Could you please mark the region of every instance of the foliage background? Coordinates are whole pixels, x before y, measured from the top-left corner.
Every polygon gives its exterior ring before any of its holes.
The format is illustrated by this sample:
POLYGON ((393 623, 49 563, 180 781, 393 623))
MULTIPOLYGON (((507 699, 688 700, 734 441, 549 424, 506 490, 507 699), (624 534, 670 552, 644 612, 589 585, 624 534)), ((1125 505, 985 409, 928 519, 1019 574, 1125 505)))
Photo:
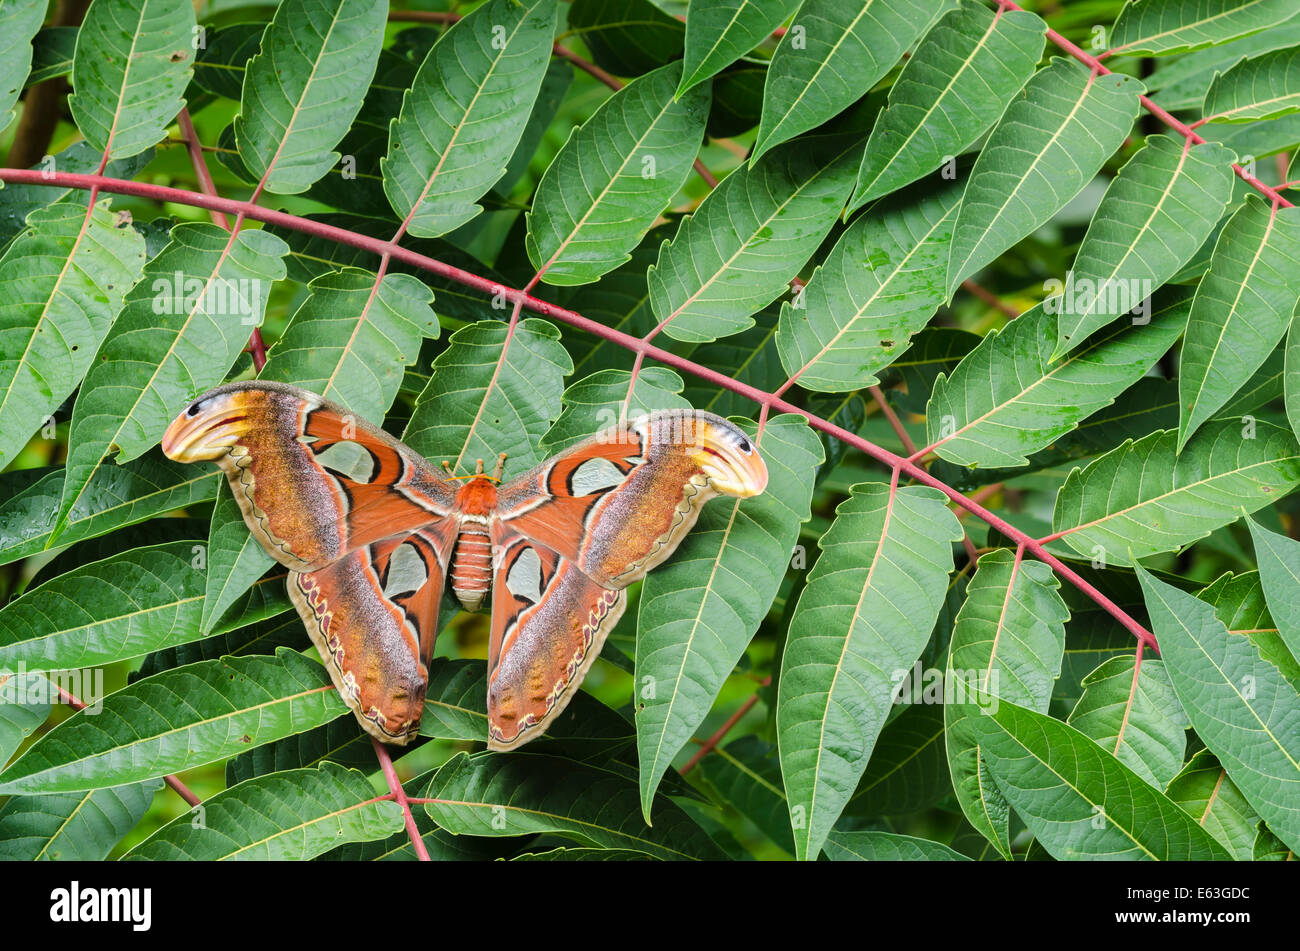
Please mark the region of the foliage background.
POLYGON ((0 707, 0 856, 413 858, 398 792, 432 857, 1289 858, 1300 839, 1299 227, 1284 185, 1300 137, 1300 21, 1286 2, 3 3, 0 92, 14 100, 0 193, 0 667, 102 670, 104 692, 124 691, 96 718, 53 707, 0 707), (155 448, 163 426, 195 394, 225 378, 261 374, 329 391, 431 457, 464 461, 507 449, 514 472, 592 429, 635 383, 633 407, 684 403, 762 423, 773 486, 749 503, 712 502, 699 529, 637 597, 554 736, 507 757, 479 755, 487 617, 446 611, 424 729, 430 738, 392 764, 314 684, 323 676, 277 576, 250 539, 214 478, 168 466, 155 448), (249 328, 231 313, 203 313, 168 336, 152 281, 175 270, 273 281, 249 328), (998 715, 960 704, 891 704, 889 673, 920 665, 1000 672, 998 715), (1066 274, 1156 287, 1150 324, 1088 302, 1060 318, 1041 305, 1066 274), (262 223, 251 206, 207 207, 161 187, 255 203, 368 238, 262 223), (575 328, 572 313, 636 337, 671 357, 575 328), (415 267, 385 240, 469 273, 415 267), (528 316, 514 287, 567 310, 528 316), (95 170, 142 186, 106 186, 86 203, 95 170), (223 229, 250 210, 227 261, 223 229), (191 63, 190 23, 206 27, 191 63))

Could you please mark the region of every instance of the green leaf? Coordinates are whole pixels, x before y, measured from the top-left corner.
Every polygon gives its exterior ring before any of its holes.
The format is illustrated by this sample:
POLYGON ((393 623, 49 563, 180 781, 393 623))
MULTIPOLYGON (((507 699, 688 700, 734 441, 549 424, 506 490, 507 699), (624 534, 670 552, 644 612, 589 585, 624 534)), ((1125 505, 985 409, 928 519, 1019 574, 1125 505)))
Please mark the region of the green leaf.
POLYGON ((370 772, 376 767, 376 756, 371 737, 363 731, 354 717, 342 717, 321 726, 245 752, 227 762, 225 771, 226 785, 230 787, 249 779, 293 769, 320 767, 325 761, 342 767, 370 772))
POLYGON ((1195 52, 1156 60, 1153 74, 1144 80, 1151 90, 1159 90, 1154 101, 1167 110, 1200 109, 1206 94, 1215 77, 1229 69, 1243 59, 1300 44, 1300 19, 1293 17, 1286 22, 1273 25, 1265 30, 1203 48, 1195 52))
POLYGON ((311 282, 308 294, 269 353, 259 379, 293 383, 336 402, 370 422, 379 424, 397 396, 403 368, 416 362, 423 339, 437 337, 441 326, 430 304, 434 295, 419 279, 407 274, 387 274, 380 280, 375 273, 347 267, 341 271, 324 274, 311 282))
POLYGON ((776 748, 754 736, 742 736, 723 748, 718 748, 699 762, 699 769, 705 781, 717 791, 722 801, 747 818, 772 841, 790 854, 794 854, 794 844, 776 748))
POLYGON ((274 656, 253 656, 200 662, 140 680, 104 698, 100 711, 83 710, 52 729, 0 775, 0 794, 69 792, 135 782, 221 760, 249 748, 315 727, 348 713, 321 664, 283 648, 274 656))
POLYGON ((1027 465, 1028 455, 1047 446, 1075 428, 1086 417, 1108 405, 1150 371, 1181 334, 1190 302, 1184 293, 1160 303, 1146 323, 1118 321, 1097 331, 1085 344, 1055 362, 1050 359, 1060 317, 1049 310, 1050 298, 983 339, 949 376, 938 376, 927 409, 927 442, 938 455, 960 465, 986 467, 1027 465))
MULTIPOLYGON (((757 444, 769 470, 767 491, 750 499, 721 498, 710 503, 672 557, 644 580, 637 619, 635 683, 654 685, 653 696, 638 694, 636 724, 642 806, 648 823, 660 778, 706 717, 723 684, 739 660, 777 594, 803 522, 808 521, 814 472, 823 459, 822 445, 802 417, 787 413, 769 420, 757 444)), ((746 422, 742 426, 753 437, 756 427, 746 422)))
POLYGON ((7 127, 13 116, 13 108, 24 86, 33 62, 33 40, 41 28, 47 8, 46 0, 6 0, 0 7, 0 131, 7 127))
POLYGON ((1284 344, 1284 370, 1283 375, 1284 401, 1287 420, 1293 433, 1300 433, 1300 302, 1293 314, 1284 344))
POLYGON ((828 859, 837 861, 971 861, 967 857, 940 843, 917 837, 873 830, 847 831, 832 830, 825 843, 825 853, 828 859))
POLYGON ((147 264, 142 278, 127 296, 126 304, 98 352, 77 398, 71 426, 67 476, 60 505, 56 535, 63 529, 108 454, 116 451, 118 463, 130 461, 156 444, 173 418, 194 396, 221 381, 245 345, 251 328, 261 323, 270 283, 284 277, 284 242, 263 231, 243 231, 235 236, 210 223, 186 223, 176 227, 166 248, 147 264))
POLYGON ((539 150, 549 129, 556 118, 574 79, 574 69, 567 61, 559 57, 552 57, 544 73, 539 92, 519 140, 506 165, 506 172, 492 187, 492 192, 503 199, 508 199, 511 193, 527 172, 534 156, 539 150))
POLYGON ((681 377, 668 367, 650 366, 640 372, 629 395, 630 372, 625 370, 601 370, 567 387, 563 395, 564 410, 542 439, 538 449, 548 457, 562 451, 590 435, 617 424, 621 418, 631 420, 644 413, 666 409, 690 409, 690 403, 680 396, 684 385, 681 377))
POLYGON ((149 808, 156 792, 163 785, 158 779, 128 785, 48 796, 12 796, 0 808, 0 861, 36 861, 41 860, 97 862, 104 860, 114 845, 133 829, 149 808))
POLYGON ((1184 811, 1081 732, 1046 715, 1001 700, 985 713, 971 715, 967 721, 1001 791, 1044 849, 1056 859, 1127 859, 1200 860, 1228 858, 1227 852, 1184 811))
POLYGON ((226 481, 221 478, 210 523, 209 536, 205 554, 205 577, 199 628, 204 635, 208 634, 227 610, 276 563, 247 529, 243 514, 226 481))
POLYGON ((0 534, 0 565, 47 550, 97 536, 176 509, 209 501, 216 495, 220 474, 169 460, 157 450, 123 465, 98 468, 69 514, 55 547, 52 536, 67 470, 60 468, 49 471, 24 470, 0 476, 0 534), (40 476, 29 484, 11 489, 20 474, 24 477, 40 476))
POLYGON ((1203 115, 1211 122, 1247 122, 1278 117, 1300 111, 1300 50, 1284 49, 1239 62, 1225 73, 1216 76, 1207 93, 1202 110, 1203 115))
POLYGON ((47 720, 57 694, 57 686, 40 674, 32 672, 13 672, 7 670, 0 674, 0 765, 8 761, 25 739, 47 720))
MULTIPOLYGON (((1209 140, 1220 142, 1240 156, 1267 157, 1291 149, 1300 138, 1300 115, 1291 114, 1274 120, 1239 124, 1212 124, 1202 127, 1204 137, 1209 140)), ((1242 194, 1252 193, 1248 186, 1243 181, 1239 189, 1242 194)), ((1295 170, 1297 166, 1293 163, 1291 171, 1295 170)))
POLYGON ((116 222, 107 200, 99 201, 90 213, 79 199, 61 199, 31 213, 27 229, 8 248, 0 262, 0 470, 9 464, 28 438, 54 413, 79 383, 145 264, 144 238, 125 222, 116 222))
POLYGON ((1285 345, 1279 345, 1268 356, 1256 371, 1237 392, 1215 415, 1222 418, 1235 417, 1252 414, 1261 409, 1267 409, 1269 404, 1284 397, 1285 375, 1284 367, 1285 355, 1285 345))
POLYGON ((483 661, 436 658, 430 664, 424 711, 421 723, 421 735, 440 738, 481 742, 487 735, 486 696, 486 665, 483 661))
MULTIPOLYGON (((635 766, 631 751, 634 740, 632 724, 621 715, 585 692, 579 692, 568 707, 550 726, 545 736, 538 739, 532 749, 539 753, 562 753, 629 778, 634 775, 635 766)), ((455 660, 437 658, 431 663, 420 735, 442 739, 482 742, 487 734, 486 694, 486 666, 483 660, 455 660)), ((674 772, 670 791, 672 795, 692 794, 674 772)))
POLYGON ((759 162, 734 171, 682 222, 672 242, 666 242, 648 276, 653 313, 670 338, 703 343, 752 327, 751 315, 777 298, 826 236, 838 216, 851 185, 861 143, 842 136, 819 136, 786 143, 759 162))
POLYGON ((1181 453, 1177 453, 1177 431, 1158 431, 1136 441, 1128 441, 1083 467, 1072 471, 1057 495, 1052 527, 1072 549, 1090 558, 1103 557, 1111 565, 1132 565, 1132 559, 1179 548, 1280 498, 1300 483, 1300 447, 1289 432, 1266 422, 1230 419, 1209 421, 1181 453))
POLYGON ((1238 860, 1252 860, 1258 817, 1214 756, 1207 748, 1196 753, 1168 785, 1167 795, 1187 812, 1238 860))
POLYGON ((193 541, 179 541, 130 551, 88 564, 46 582, 0 609, 0 668, 20 664, 31 670, 57 670, 96 666, 134 657, 197 638, 204 584, 203 573, 194 567, 195 552, 203 547, 193 541))
POLYGON ((879 374, 908 348, 912 335, 923 329, 944 298, 948 248, 961 197, 961 188, 955 181, 936 189, 917 189, 885 200, 855 220, 793 301, 783 301, 777 339, 782 364, 788 376, 797 376, 800 387, 821 392, 845 392, 877 384, 879 374))
POLYGON ((756 161, 773 147, 834 117, 868 92, 902 56, 924 32, 944 5, 944 0, 865 0, 857 5, 835 0, 804 0, 777 48, 767 71, 759 132, 749 160, 756 161))
POLYGON ((309 643, 301 620, 297 614, 287 612, 239 626, 225 633, 211 635, 202 639, 152 653, 145 658, 133 680, 146 678, 160 672, 206 660, 215 660, 228 656, 273 655, 280 646, 301 650, 309 643))
POLYGON ((792 619, 781 666, 776 719, 782 767, 799 859, 815 858, 837 818, 859 783, 892 703, 897 680, 912 667, 924 647, 944 599, 946 575, 952 570, 951 543, 963 537, 960 527, 937 489, 862 483, 836 510, 836 520, 818 542, 822 552, 808 577, 792 619))
POLYGON ((692 3, 687 12, 684 63, 684 73, 677 91, 679 97, 696 85, 710 78, 746 54, 771 34, 794 10, 798 0, 711 0, 706 3, 692 3))
POLYGON ((239 112, 233 126, 240 159, 265 190, 277 195, 303 192, 341 158, 334 150, 358 113, 375 70, 384 35, 388 3, 369 0, 283 0, 263 35, 259 53, 246 65, 239 112))
POLYGON ((569 9, 566 26, 567 31, 580 37, 590 51, 595 62, 616 75, 639 76, 682 57, 684 48, 685 27, 682 22, 668 15, 648 0, 573 0, 569 9))
MULTIPOLYGON (((1062 665, 1068 609, 1058 593, 1059 582, 1047 564, 1019 557, 1008 549, 998 549, 981 556, 954 626, 945 678, 954 691, 981 687, 988 695, 1046 713, 1062 665)), ((957 801, 969 821, 1005 858, 1011 859, 1008 804, 989 774, 977 737, 969 721, 981 713, 960 702, 944 703, 947 758, 957 801)))
POLYGON ((443 235, 477 216, 483 210, 476 202, 500 179, 525 127, 547 70, 555 26, 556 0, 491 0, 452 25, 430 50, 403 101, 400 116, 390 129, 388 153, 381 163, 385 194, 412 234, 427 237, 443 235))
POLYGON ((1214 415, 1264 361, 1286 331, 1300 294, 1300 208, 1272 208, 1257 196, 1251 196, 1229 220, 1218 238, 1208 272, 1199 284, 1188 321, 1180 362, 1180 451, 1202 423, 1214 415))
POLYGON ((654 827, 642 823, 635 781, 602 769, 553 756, 528 753, 482 753, 471 756, 461 753, 449 759, 435 775, 422 797, 443 800, 423 807, 438 825, 455 834, 479 836, 512 836, 550 832, 594 847, 630 849, 664 859, 723 858, 717 847, 677 804, 664 798, 656 802, 654 827))
POLYGON ((952 239, 947 285, 950 296, 959 284, 1051 218, 1087 185, 1127 136, 1139 109, 1138 96, 1143 87, 1138 80, 1119 74, 1095 76, 1073 61, 1055 57, 1049 65, 1037 73, 1007 108, 980 153, 971 172, 952 239))
POLYGON ((1084 692, 1066 722, 1094 740, 1155 788, 1163 790, 1179 771, 1185 755, 1187 720, 1177 702, 1162 661, 1146 657, 1137 668, 1133 656, 1111 658, 1082 680, 1084 692))
POLYGON ((1293 658, 1300 660, 1300 543, 1283 535, 1268 530, 1253 519, 1247 519, 1259 567, 1259 573, 1271 617, 1276 621, 1278 631, 1293 658))
POLYGON ((521 473, 542 460, 539 441, 560 414, 564 378, 573 368, 555 325, 537 318, 520 319, 512 335, 503 321, 483 320, 462 328, 450 337, 447 349, 435 359, 430 383, 420 395, 402 441, 433 461, 449 460, 457 473, 462 473, 479 457, 490 463, 501 452, 507 453, 505 476, 521 473))
POLYGON ((1266 661, 1250 639, 1230 634, 1210 604, 1156 579, 1137 565, 1153 626, 1172 685, 1198 736, 1218 758, 1238 788, 1274 833, 1294 851, 1300 844, 1300 694, 1276 666, 1266 661))
POLYGON ((1232 195, 1231 153, 1213 142, 1190 148, 1165 135, 1155 135, 1128 161, 1108 187, 1086 233, 1069 276, 1069 285, 1058 306, 1061 314, 1052 359, 1058 359, 1100 327, 1140 306, 1152 291, 1174 276, 1210 236, 1232 195))
POLYGON ((849 211, 920 178, 967 149, 998 119, 1009 100, 1023 87, 1033 73, 1043 52, 1045 24, 1035 13, 1004 10, 998 15, 981 4, 965 2, 947 14, 923 37, 890 90, 888 104, 874 126, 863 157, 849 211))
POLYGON ((184 105, 183 93, 191 78, 194 60, 193 37, 196 23, 194 9, 189 0, 98 0, 90 5, 79 31, 72 71, 73 94, 67 102, 75 124, 93 148, 113 159, 133 156, 163 140, 167 128, 184 105))
MULTIPOLYGON (((381 166, 389 145, 390 126, 400 113, 404 93, 414 82, 419 64, 391 48, 381 51, 374 75, 358 115, 335 149, 345 158, 333 166, 306 191, 306 196, 340 210, 373 217, 371 227, 382 226, 385 240, 394 234, 397 223, 384 190, 381 166)), ((233 127, 227 128, 233 136, 233 127)))
MULTIPOLYGON (((454 835, 438 827, 421 808, 412 809, 413 819, 432 861, 490 861, 509 855, 520 847, 521 839, 512 837, 499 839, 454 835)), ((362 861, 418 861, 408 832, 404 829, 386 838, 341 846, 320 856, 320 860, 357 862, 362 861)), ((426 777, 419 777, 410 783, 413 789, 417 783, 427 784, 426 777)), ((649 858, 642 853, 636 853, 643 859, 649 858)))
POLYGON ((752 130, 760 121, 764 86, 767 68, 766 63, 743 59, 713 78, 714 107, 711 111, 706 134, 712 138, 735 136, 752 130))
POLYGON ((268 22, 235 23, 213 30, 207 30, 205 46, 198 51, 194 69, 194 82, 198 89, 236 102, 240 101, 246 65, 258 53, 268 22))
MULTIPOLYGON (((1066 626, 1066 645, 1061 668, 1061 675, 1055 686, 1049 711, 1062 718, 1074 708, 1083 693, 1082 680, 1107 659, 1131 655, 1135 647, 1134 635, 1122 627, 1111 616, 1089 601, 1090 609, 1076 606, 1066 626)), ((1120 597, 1120 608, 1137 610, 1138 605, 1122 603, 1127 599, 1120 597)))
POLYGON ((537 188, 527 219, 526 249, 531 262, 546 283, 564 285, 588 283, 623 264, 689 175, 704 131, 710 103, 709 88, 701 88, 675 100, 673 93, 682 68, 675 62, 638 79, 614 94, 579 128, 575 129, 548 168, 537 188))
POLYGON ((402 827, 402 808, 394 801, 375 801, 373 789, 363 773, 326 763, 316 769, 289 770, 248 780, 207 799, 201 806, 201 821, 192 813, 182 814, 129 852, 130 859, 222 861, 229 860, 309 860, 338 845, 382 839, 393 834, 402 827))
POLYGON ((1110 55, 1145 53, 1164 54, 1187 51, 1217 44, 1278 25, 1295 15, 1295 7, 1287 0, 1197 0, 1193 4, 1183 0, 1130 0, 1121 12, 1110 32, 1110 55))
POLYGON ((903 712, 891 720, 881 732, 863 777, 845 809, 845 814, 870 817, 911 813, 936 805, 953 792, 945 752, 944 704, 941 696, 911 702, 903 712))
POLYGON ((1196 597, 1214 606, 1216 617, 1225 624, 1231 634, 1244 636, 1260 654, 1263 659, 1279 669, 1285 678, 1300 685, 1300 666, 1279 634, 1265 600, 1265 592, 1259 570, 1236 574, 1226 573, 1196 593, 1196 597))
POLYGON ((1256 836, 1252 849, 1252 859, 1256 861, 1295 861, 1295 853, 1291 850, 1274 835, 1262 821, 1256 826, 1256 836))
MULTIPOLYGON (((64 548, 43 564, 33 575, 24 590, 28 591, 58 576, 82 567, 91 562, 122 554, 133 549, 179 541, 188 541, 193 545, 204 537, 209 527, 209 519, 180 515, 129 526, 64 548)), ((195 551, 195 568, 202 566, 202 552, 195 551)))
POLYGON ((592 861, 603 862, 650 861, 654 860, 646 853, 623 849, 589 848, 567 848, 561 847, 542 853, 526 853, 511 857, 510 861, 592 861))
MULTIPOLYGON (((48 79, 69 75, 72 69, 76 42, 79 31, 77 26, 52 26, 41 28, 32 40, 31 71, 25 77, 25 87, 29 88, 48 79)), ((22 55, 21 47, 18 55, 22 55)))

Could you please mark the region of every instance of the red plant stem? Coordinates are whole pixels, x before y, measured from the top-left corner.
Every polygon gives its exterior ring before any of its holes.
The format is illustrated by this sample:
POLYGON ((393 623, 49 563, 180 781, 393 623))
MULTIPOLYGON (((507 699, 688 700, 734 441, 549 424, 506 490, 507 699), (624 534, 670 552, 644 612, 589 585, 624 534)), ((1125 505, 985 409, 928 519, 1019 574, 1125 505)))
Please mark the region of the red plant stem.
POLYGON ((868 391, 902 444, 905 450, 910 454, 916 451, 914 442, 906 431, 894 410, 889 405, 882 391, 878 385, 869 386, 868 391))
MULTIPOLYGON (((177 117, 177 122, 180 129, 195 173, 202 193, 217 197, 218 192, 207 165, 198 136, 187 108, 182 108, 177 117)), ((225 214, 216 210, 209 210, 210 217, 215 224, 228 231, 230 230, 230 224, 225 214)))
POLYGON ((898 468, 911 479, 941 490, 946 496, 1017 543, 1024 541, 1029 552, 1043 561, 1136 636, 1155 648, 1155 638, 1116 604, 1048 551, 1040 542, 909 461, 783 399, 577 313, 388 242, 287 213, 236 200, 207 196, 155 184, 87 175, 56 172, 44 178, 39 170, 0 169, 0 181, 86 189, 98 186, 104 191, 242 214, 261 221, 370 252, 379 256, 388 253, 395 259, 492 296, 498 293, 539 315, 576 327, 614 344, 748 398, 768 410, 804 416, 813 427, 848 444, 890 468, 898 468))
MULTIPOLYGON (((1139 101, 1145 109, 1166 125, 1196 145, 1207 142, 1189 126, 1172 115, 1145 95, 1139 95, 1139 101)), ((1049 27, 1045 34, 1054 44, 1099 74, 1106 75, 1112 72, 1096 57, 1088 53, 1049 27)), ((1231 167, 1239 177, 1274 202, 1284 207, 1293 207, 1277 191, 1246 171, 1241 165, 1234 163, 1231 167)), ((1013 0, 994 0, 1000 7, 1023 12, 1023 8, 1013 0)))
MULTIPOLYGON (((684 776, 692 770, 704 756, 708 755, 723 740, 727 734, 753 707, 757 703, 758 695, 757 690, 735 711, 713 735, 709 737, 681 769, 680 774, 684 776)), ((767 676, 761 683, 760 687, 767 687, 771 682, 771 677, 767 676)))
MULTIPOLYGON (((177 793, 192 807, 200 806, 201 801, 178 777, 172 774, 168 774, 163 777, 164 782, 177 793)), ((81 700, 61 686, 58 688, 61 701, 66 705, 78 711, 84 710, 87 705, 81 700)))
POLYGON ((553 53, 584 71, 615 91, 622 89, 625 84, 608 72, 559 43, 554 43, 553 48, 553 53))
POLYGON ((372 737, 371 740, 384 775, 393 797, 402 809, 404 823, 418 860, 427 861, 431 860, 426 847, 416 825, 409 802, 386 747, 376 738, 372 737))
POLYGON ((973 280, 962 281, 961 287, 988 305, 997 309, 1009 318, 1013 319, 1019 316, 1020 311, 1003 301, 973 280))
POLYGON ((462 18, 461 14, 450 12, 411 10, 393 10, 388 13, 387 19, 391 22, 423 22, 452 24, 462 18))
POLYGON ((711 189, 715 188, 719 185, 719 180, 703 163, 698 157, 694 162, 693 166, 696 171, 711 189))

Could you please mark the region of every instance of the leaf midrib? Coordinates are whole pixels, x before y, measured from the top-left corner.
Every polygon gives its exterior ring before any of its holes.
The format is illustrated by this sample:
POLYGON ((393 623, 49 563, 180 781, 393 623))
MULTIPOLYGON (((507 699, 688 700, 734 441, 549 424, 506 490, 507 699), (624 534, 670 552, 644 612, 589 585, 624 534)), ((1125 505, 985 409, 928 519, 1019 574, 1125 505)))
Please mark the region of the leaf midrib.
MULTIPOLYGON (((1208 485, 1220 479, 1233 477, 1246 473, 1255 468, 1274 466, 1289 459, 1296 459, 1296 455, 1274 459, 1270 459, 1215 474, 1203 479, 1173 488, 1149 499, 1139 501, 1122 509, 1108 513, 1089 522, 1068 528, 1059 533, 1057 537, 1065 537, 1085 529, 1090 528, 1149 505, 1154 505, 1172 496, 1204 485, 1208 485)), ((1080 503, 1082 503, 1083 490, 1080 488, 1080 503)), ((1143 460, 1143 467, 1145 470, 1147 460, 1143 460)))
MULTIPOLYGON (((332 683, 291 694, 279 696, 251 706, 241 707, 215 717, 207 717, 145 737, 139 737, 125 744, 60 763, 55 763, 37 771, 12 778, 9 782, 28 780, 43 774, 63 772, 76 765, 89 763, 109 757, 124 750, 146 743, 160 742, 174 735, 191 731, 203 726, 261 710, 282 703, 290 703, 315 694, 335 689, 332 683)), ((4 774, 0 774, 0 786, 7 785, 4 780, 4 774)))
MULTIPOLYGON (((1246 10, 1253 6, 1257 6, 1263 0, 1247 0, 1243 5, 1225 10, 1214 15, 1137 39, 1119 47, 1109 49, 1109 55, 1119 55, 1122 51, 1135 46, 1148 46, 1161 39, 1182 32, 1194 33, 1203 30, 1204 26, 1226 16, 1246 10)), ((1212 45, 1214 41, 1207 41, 1192 39, 1191 44, 1201 43, 1205 45, 1212 45)))
POLYGON ((990 39, 995 33, 998 22, 1006 12, 1000 8, 992 21, 970 54, 964 60, 931 106, 926 110, 921 119, 908 135, 901 145, 889 155, 888 160, 867 186, 873 187, 888 170, 892 164, 905 150, 921 129, 925 127, 931 117, 954 87, 965 71, 970 67, 976 56, 987 46, 990 39))
POLYGON ((873 589, 872 584, 875 571, 881 560, 893 523, 893 511, 900 488, 897 484, 898 469, 894 471, 895 481, 890 485, 877 544, 861 588, 860 594, 851 615, 841 648, 826 695, 826 701, 819 721, 819 736, 816 756, 814 760, 812 790, 809 798, 808 817, 803 838, 805 856, 811 840, 816 797, 822 782, 822 758, 826 749, 825 732, 829 710, 838 680, 843 669, 855 626, 867 596, 873 589))

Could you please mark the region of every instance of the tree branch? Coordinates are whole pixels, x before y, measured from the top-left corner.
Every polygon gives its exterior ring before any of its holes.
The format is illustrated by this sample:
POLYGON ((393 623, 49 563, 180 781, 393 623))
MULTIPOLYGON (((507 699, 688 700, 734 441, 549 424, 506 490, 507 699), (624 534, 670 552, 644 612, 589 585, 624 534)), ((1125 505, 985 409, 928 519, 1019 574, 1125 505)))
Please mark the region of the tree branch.
POLYGON ((813 427, 848 444, 891 469, 897 468, 911 479, 936 488, 957 504, 998 530, 1051 567, 1139 639, 1156 648, 1155 638, 1138 622, 1035 539, 935 477, 921 467, 786 400, 577 313, 410 250, 386 241, 248 202, 203 195, 159 185, 92 175, 57 173, 45 178, 39 171, 0 168, 0 181, 99 190, 233 213, 361 249, 382 257, 385 253, 395 259, 492 296, 498 294, 539 315, 573 326, 636 353, 748 398, 768 412, 792 413, 805 417, 813 427))

